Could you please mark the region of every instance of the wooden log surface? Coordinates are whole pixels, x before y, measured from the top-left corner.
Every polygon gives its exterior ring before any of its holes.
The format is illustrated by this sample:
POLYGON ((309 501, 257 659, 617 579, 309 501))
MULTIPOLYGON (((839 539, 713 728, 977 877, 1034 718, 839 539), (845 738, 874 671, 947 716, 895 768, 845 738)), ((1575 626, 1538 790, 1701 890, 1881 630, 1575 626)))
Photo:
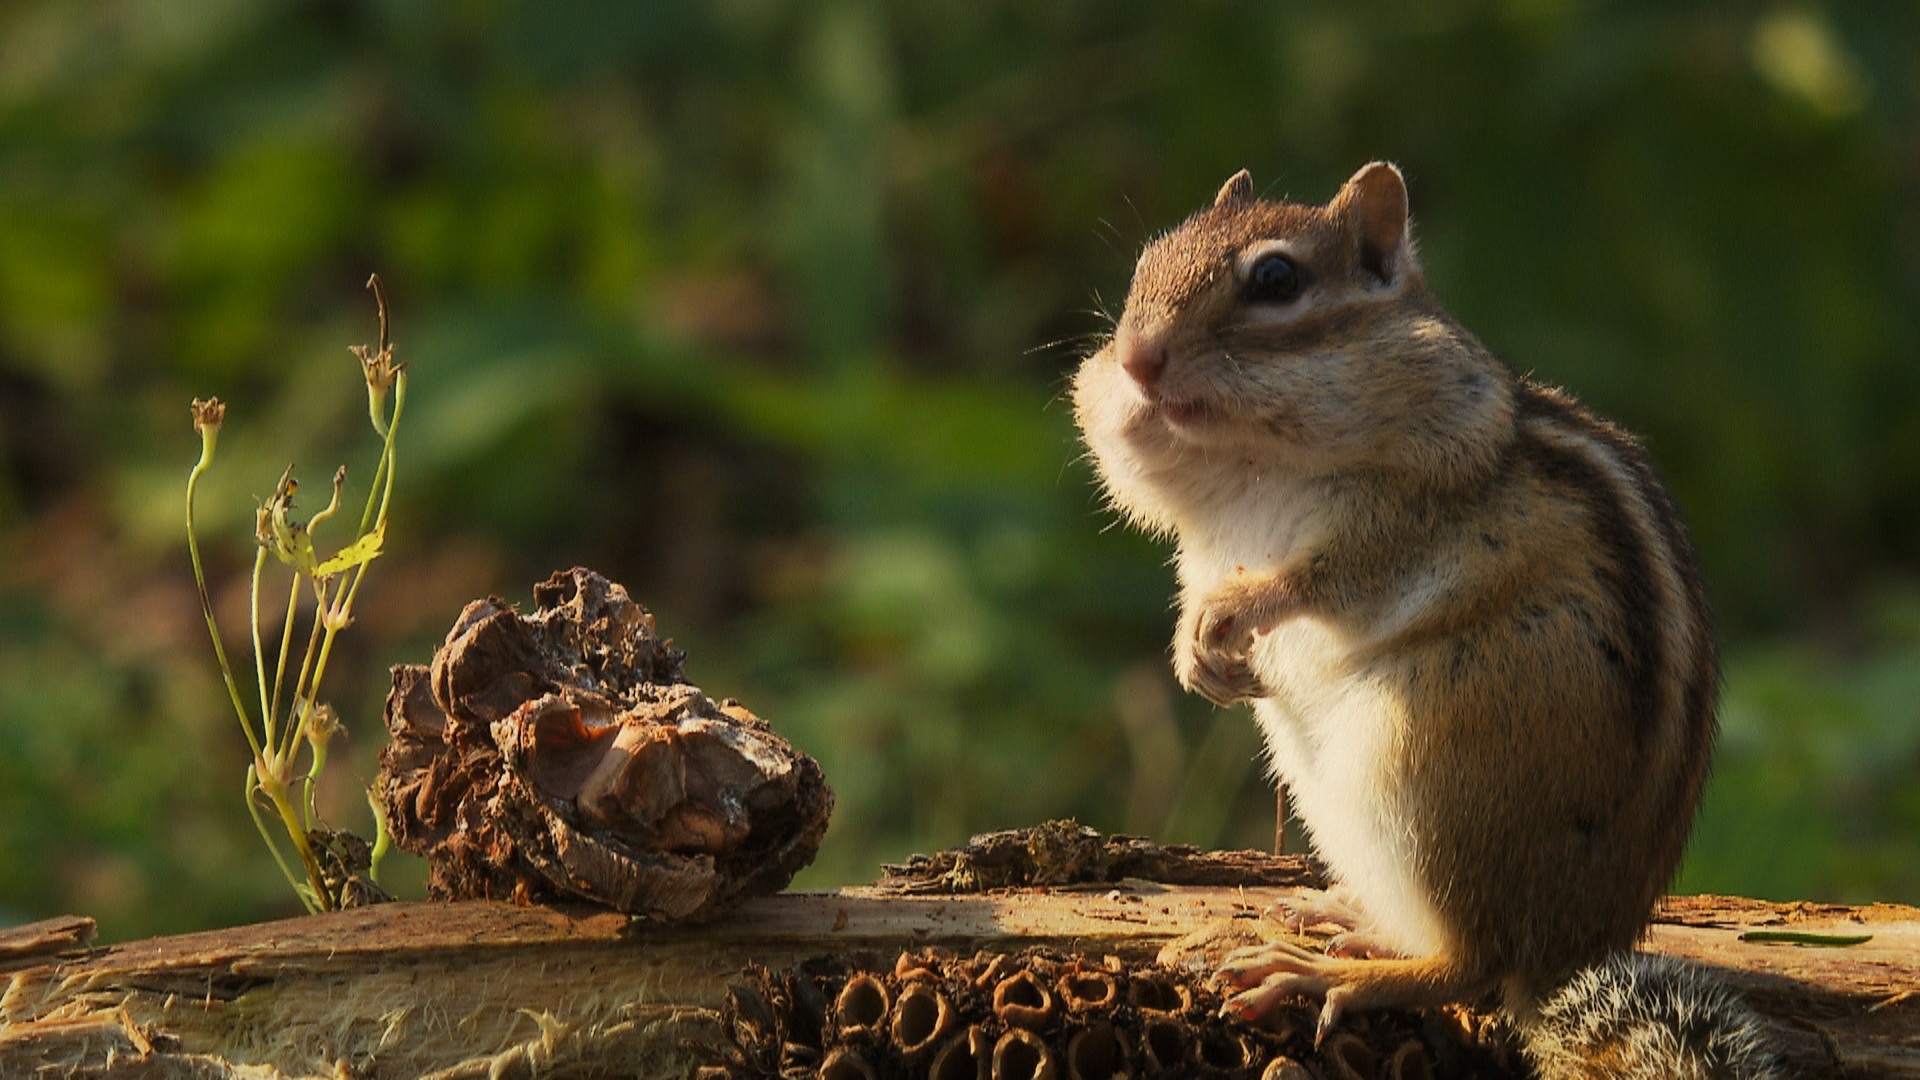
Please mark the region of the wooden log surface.
MULTIPOLYGON (((660 927, 603 910, 474 902, 447 904, 401 903, 89 949, 73 929, 45 935, 39 951, 0 939, 0 1076, 382 1077, 537 1076, 582 1061, 620 1061, 627 1075, 686 1075, 694 1064, 684 1047, 722 1038, 719 1015, 728 988, 749 963, 777 969, 812 957, 868 950, 885 957, 934 945, 964 953, 1043 946, 1141 964, 1194 928, 1237 919, 1248 925, 1287 889, 1170 886, 1130 881, 1109 885, 954 896, 905 896, 868 887, 755 899, 721 922, 691 927, 660 927)), ((1694 896, 1667 900, 1646 947, 1720 966, 1756 1007, 1774 1020, 1799 1076, 1920 1078, 1920 909, 1888 905, 1854 908, 1694 896), (1841 948, 1741 939, 1750 931, 1784 931, 1871 939, 1841 948)))

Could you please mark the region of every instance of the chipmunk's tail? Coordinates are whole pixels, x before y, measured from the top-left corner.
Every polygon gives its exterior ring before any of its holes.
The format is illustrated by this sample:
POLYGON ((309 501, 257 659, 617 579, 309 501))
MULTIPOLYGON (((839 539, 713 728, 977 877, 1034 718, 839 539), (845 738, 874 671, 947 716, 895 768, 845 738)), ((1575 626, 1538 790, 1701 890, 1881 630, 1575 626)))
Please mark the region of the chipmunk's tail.
POLYGON ((1780 1080, 1786 1075, 1765 1022, 1727 985, 1702 967, 1670 957, 1628 951, 1581 972, 1538 1005, 1534 1014, 1521 1022, 1522 1042, 1542 1080, 1780 1080))

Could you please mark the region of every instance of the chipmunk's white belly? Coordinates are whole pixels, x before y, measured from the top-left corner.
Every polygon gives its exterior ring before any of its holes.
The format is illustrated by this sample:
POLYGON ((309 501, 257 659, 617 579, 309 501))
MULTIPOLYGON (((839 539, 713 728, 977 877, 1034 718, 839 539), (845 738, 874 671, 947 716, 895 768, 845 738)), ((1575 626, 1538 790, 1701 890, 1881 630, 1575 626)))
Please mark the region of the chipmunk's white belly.
POLYGON ((1387 774, 1401 749, 1393 745, 1393 733, 1404 707, 1380 679, 1352 665, 1350 642, 1320 621, 1309 617, 1285 621, 1256 645, 1255 668, 1275 696, 1255 702, 1255 715, 1263 731, 1275 769, 1298 817, 1306 824, 1317 852, 1373 925, 1365 928, 1382 942, 1413 956, 1436 952, 1446 939, 1438 915, 1415 876, 1414 830, 1387 774))

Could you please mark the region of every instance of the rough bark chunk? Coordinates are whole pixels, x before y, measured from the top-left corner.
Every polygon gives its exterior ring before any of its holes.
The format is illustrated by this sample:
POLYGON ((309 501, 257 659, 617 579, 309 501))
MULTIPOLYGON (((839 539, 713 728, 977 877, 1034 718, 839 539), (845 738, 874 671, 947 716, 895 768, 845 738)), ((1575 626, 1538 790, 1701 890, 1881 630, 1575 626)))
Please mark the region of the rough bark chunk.
POLYGON ((575 897, 670 921, 711 918, 747 897, 777 892, 813 857, 827 824, 833 797, 815 760, 796 751, 753 713, 732 700, 715 702, 683 679, 684 654, 659 636, 652 616, 614 582, 577 568, 535 587, 536 613, 525 617, 498 599, 476 601, 463 610, 430 666, 396 666, 386 714, 391 737, 377 786, 396 844, 428 859, 435 898, 575 897))

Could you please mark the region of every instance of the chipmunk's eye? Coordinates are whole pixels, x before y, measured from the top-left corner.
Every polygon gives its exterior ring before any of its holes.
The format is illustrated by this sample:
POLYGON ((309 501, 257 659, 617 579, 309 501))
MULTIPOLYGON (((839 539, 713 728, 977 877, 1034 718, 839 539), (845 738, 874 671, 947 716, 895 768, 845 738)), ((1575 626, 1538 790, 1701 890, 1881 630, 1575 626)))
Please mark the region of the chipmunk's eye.
POLYGON ((1264 256, 1254 263, 1248 275, 1245 298, 1248 303, 1284 303, 1298 296, 1304 284, 1304 276, 1292 260, 1278 253, 1264 256))

